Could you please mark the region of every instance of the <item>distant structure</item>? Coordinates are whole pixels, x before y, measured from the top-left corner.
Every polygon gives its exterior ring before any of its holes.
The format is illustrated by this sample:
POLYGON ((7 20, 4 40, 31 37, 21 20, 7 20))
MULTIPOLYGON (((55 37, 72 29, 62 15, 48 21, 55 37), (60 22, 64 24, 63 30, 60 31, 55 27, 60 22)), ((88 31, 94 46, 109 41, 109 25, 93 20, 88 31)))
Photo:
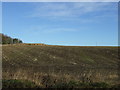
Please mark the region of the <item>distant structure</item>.
POLYGON ((25 45, 38 45, 45 46, 47 44, 39 43, 28 43, 25 45))

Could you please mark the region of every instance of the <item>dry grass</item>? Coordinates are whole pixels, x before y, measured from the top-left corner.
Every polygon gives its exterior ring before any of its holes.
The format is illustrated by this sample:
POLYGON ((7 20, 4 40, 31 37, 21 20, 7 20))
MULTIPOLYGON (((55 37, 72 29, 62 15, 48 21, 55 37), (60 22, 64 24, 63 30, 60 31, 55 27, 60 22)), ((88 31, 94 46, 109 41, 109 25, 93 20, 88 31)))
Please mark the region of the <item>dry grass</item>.
POLYGON ((117 64, 119 60, 118 57, 118 48, 114 47, 86 47, 82 46, 84 47, 62 46, 56 46, 28 45, 8 45, 4 46, 3 47, 3 54, 2 52, 3 58, 2 56, 3 62, 3 79, 14 79, 27 80, 32 81, 39 85, 43 87, 50 86, 58 83, 74 81, 78 82, 78 81, 87 83, 88 82, 105 82, 111 84, 119 84, 118 69, 118 64, 117 64))
POLYGON ((81 73, 75 74, 70 74, 62 72, 57 73, 51 72, 46 73, 44 72, 34 72, 34 71, 30 69, 30 70, 21 69, 17 69, 17 71, 7 71, 3 73, 3 78, 6 79, 13 79, 24 80, 28 80, 34 82, 38 85, 43 86, 47 84, 48 85, 53 85, 57 83, 64 82, 69 83, 67 82, 73 81, 86 83, 97 82, 105 82, 111 84, 118 84, 120 83, 116 80, 119 78, 116 71, 112 72, 106 71, 108 70, 104 71, 105 72, 107 73, 103 73, 103 70, 102 72, 100 71, 92 71, 92 70, 81 73))

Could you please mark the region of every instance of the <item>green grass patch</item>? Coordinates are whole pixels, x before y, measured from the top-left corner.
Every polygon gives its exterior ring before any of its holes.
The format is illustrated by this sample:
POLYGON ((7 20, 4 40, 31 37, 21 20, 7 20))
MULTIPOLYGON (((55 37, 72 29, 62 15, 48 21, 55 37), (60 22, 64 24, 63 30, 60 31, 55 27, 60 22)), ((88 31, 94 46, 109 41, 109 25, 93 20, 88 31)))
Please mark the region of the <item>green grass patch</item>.
POLYGON ((60 83, 53 86, 55 88, 111 88, 112 86, 104 82, 97 82, 91 83, 87 83, 79 82, 71 81, 67 83, 60 83))
POLYGON ((24 80, 19 80, 11 79, 7 80, 5 79, 3 80, 2 81, 2 88, 37 88, 38 86, 34 83, 30 81, 24 80))

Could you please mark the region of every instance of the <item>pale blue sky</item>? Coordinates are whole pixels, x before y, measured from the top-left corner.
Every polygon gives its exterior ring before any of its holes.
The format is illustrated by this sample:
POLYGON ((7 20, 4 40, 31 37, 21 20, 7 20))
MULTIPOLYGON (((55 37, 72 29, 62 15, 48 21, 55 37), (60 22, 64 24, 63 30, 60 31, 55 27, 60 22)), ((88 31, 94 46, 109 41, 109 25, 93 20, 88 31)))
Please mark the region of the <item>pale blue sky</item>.
POLYGON ((105 45, 109 46, 118 45, 118 7, 117 3, 114 2, 110 3, 106 2, 100 3, 93 2, 67 3, 64 2, 60 3, 50 3, 44 2, 46 3, 40 2, 35 2, 37 3, 29 2, 24 2, 14 3, 16 2, 6 3, 4 2, 2 5, 3 11, 2 9, 3 20, 2 25, 3 23, 3 33, 15 38, 19 38, 23 40, 26 43, 42 43, 56 45, 75 45, 84 46, 82 45, 89 46, 95 46, 97 41, 97 45, 103 46, 105 45))
POLYGON ((0 32, 2 32, 2 2, 0 0, 0 32))

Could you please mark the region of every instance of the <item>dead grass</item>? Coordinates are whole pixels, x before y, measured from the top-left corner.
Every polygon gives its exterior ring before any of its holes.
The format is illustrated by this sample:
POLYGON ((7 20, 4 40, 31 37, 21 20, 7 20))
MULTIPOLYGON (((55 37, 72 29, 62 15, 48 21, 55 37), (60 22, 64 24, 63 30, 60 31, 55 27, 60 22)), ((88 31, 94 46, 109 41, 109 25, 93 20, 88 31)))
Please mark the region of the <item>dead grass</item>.
POLYGON ((119 60, 118 57, 118 50, 117 48, 109 47, 71 47, 63 46, 61 47, 35 45, 11 45, 9 46, 3 46, 3 54, 2 52, 3 58, 2 56, 3 64, 3 79, 11 79, 28 80, 34 82, 38 85, 42 86, 43 87, 50 86, 59 83, 67 83, 71 81, 73 81, 78 82, 78 81, 86 83, 89 82, 105 82, 111 84, 118 84, 120 83, 118 78, 118 64, 117 64, 119 60))
POLYGON ((87 71, 82 73, 75 74, 71 74, 62 72, 56 73, 52 72, 52 71, 47 73, 43 72, 34 72, 34 71, 30 69, 30 70, 21 69, 17 69, 16 73, 15 71, 9 71, 3 72, 3 78, 6 79, 13 79, 24 80, 28 80, 34 82, 38 85, 43 86, 41 87, 46 87, 43 85, 54 85, 54 84, 62 82, 67 83, 71 81, 87 83, 90 82, 88 83, 95 82, 105 82, 111 84, 118 84, 117 80, 118 78, 117 72, 113 72, 115 73, 111 72, 110 74, 110 72, 106 70, 107 72, 103 74, 103 72, 99 72, 98 70, 95 74, 91 69, 91 71, 87 71))

